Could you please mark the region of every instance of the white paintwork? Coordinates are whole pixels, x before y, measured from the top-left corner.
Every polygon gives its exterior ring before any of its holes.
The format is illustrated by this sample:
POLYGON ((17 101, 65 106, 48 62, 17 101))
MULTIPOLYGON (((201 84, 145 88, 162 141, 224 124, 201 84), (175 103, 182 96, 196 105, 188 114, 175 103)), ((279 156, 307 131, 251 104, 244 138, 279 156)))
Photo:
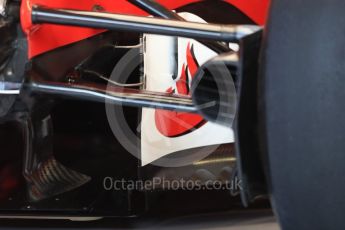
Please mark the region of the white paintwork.
MULTIPOLYGON (((175 152, 188 149, 205 146, 215 145, 234 142, 234 135, 232 130, 213 123, 209 122, 200 128, 188 134, 179 137, 169 138, 162 135, 156 128, 154 115, 155 109, 143 109, 142 115, 141 138, 141 143, 142 165, 148 164, 162 157, 175 152)), ((146 45, 146 51, 144 54, 144 70, 146 77, 146 90, 164 92, 170 87, 175 85, 172 76, 176 68, 174 38, 165 36, 153 35, 145 35, 146 45)), ((181 75, 182 66, 186 61, 186 52, 188 43, 193 44, 196 58, 201 65, 216 55, 216 53, 200 43, 192 39, 178 38, 178 61, 177 65, 178 71, 177 77, 181 75)), ((181 13, 180 15, 189 21, 206 23, 199 17, 189 13, 181 13)))

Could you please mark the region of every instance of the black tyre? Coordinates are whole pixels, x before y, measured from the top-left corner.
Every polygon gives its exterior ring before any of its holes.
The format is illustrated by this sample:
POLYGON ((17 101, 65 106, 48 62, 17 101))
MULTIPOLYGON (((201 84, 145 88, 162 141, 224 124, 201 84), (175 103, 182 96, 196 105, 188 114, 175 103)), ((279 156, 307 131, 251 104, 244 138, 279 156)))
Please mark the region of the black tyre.
POLYGON ((260 81, 260 116, 263 139, 263 151, 267 153, 266 158, 266 167, 273 205, 283 229, 290 229, 294 230, 303 229, 345 229, 345 103, 345 1, 339 0, 277 0, 272 2, 271 10, 264 43, 260 81))

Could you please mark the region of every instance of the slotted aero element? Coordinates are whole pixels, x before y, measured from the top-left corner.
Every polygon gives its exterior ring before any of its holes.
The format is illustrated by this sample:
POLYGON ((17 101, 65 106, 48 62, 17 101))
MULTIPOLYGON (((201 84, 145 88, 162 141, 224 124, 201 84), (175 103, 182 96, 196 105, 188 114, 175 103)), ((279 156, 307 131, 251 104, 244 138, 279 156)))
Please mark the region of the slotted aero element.
POLYGON ((56 160, 53 154, 52 125, 50 116, 47 117, 41 118, 34 117, 22 122, 25 140, 26 150, 25 148, 24 167, 24 176, 27 182, 29 199, 34 202, 49 198, 75 189, 83 185, 92 179, 88 176, 66 167, 56 160))

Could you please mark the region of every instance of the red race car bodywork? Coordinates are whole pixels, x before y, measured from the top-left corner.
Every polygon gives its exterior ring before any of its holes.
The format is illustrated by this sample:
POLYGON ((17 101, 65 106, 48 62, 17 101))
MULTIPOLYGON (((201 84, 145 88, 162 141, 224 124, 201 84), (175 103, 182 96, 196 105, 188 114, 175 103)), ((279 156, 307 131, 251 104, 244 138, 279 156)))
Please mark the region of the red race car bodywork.
MULTIPOLYGON (((82 28, 54 25, 33 25, 31 22, 31 10, 33 5, 38 5, 53 8, 70 9, 91 11, 96 7, 107 12, 124 14, 128 14, 144 16, 148 14, 124 0, 111 1, 107 0, 85 0, 81 1, 61 0, 23 0, 21 7, 21 24, 23 29, 27 35, 29 48, 28 52, 29 58, 36 56, 62 46, 76 42, 103 32, 103 30, 87 28, 82 28)), ((269 0, 224 0, 233 5, 240 10, 255 22, 260 25, 264 25, 269 4, 269 0)), ((170 9, 175 9, 188 4, 199 2, 201 0, 159 0, 160 3, 170 9)))

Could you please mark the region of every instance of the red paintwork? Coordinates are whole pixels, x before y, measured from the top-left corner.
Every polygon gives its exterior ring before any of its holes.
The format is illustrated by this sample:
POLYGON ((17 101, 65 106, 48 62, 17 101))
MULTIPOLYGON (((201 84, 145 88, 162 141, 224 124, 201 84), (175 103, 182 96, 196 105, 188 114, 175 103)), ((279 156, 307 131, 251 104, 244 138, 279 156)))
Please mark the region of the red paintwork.
MULTIPOLYGON (((203 117, 197 114, 164 110, 155 110, 155 123, 158 131, 163 135, 167 137, 178 137, 189 133, 203 126, 206 122, 203 117)), ((186 57, 187 63, 182 66, 181 76, 177 79, 175 90, 176 88, 175 94, 184 95, 190 95, 190 87, 188 79, 192 80, 198 70, 199 66, 193 52, 193 46, 191 47, 189 42, 186 52, 186 57)), ((171 88, 166 91, 171 93, 171 88)))
MULTIPOLYGON (((94 5, 100 5, 108 12, 127 14, 139 15, 143 16, 148 14, 127 2, 126 0, 45 0, 23 0, 21 8, 21 23, 23 29, 27 35, 28 39, 29 50, 28 54, 30 58, 62 46, 88 38, 104 31, 101 30, 53 25, 32 25, 31 20, 31 5, 40 5, 52 8, 58 8, 84 10, 91 11, 94 5)), ((270 0, 223 0, 235 6, 257 23, 262 25, 264 24, 270 0)), ((170 9, 175 9, 188 4, 200 1, 201 0, 157 0, 170 9)))

